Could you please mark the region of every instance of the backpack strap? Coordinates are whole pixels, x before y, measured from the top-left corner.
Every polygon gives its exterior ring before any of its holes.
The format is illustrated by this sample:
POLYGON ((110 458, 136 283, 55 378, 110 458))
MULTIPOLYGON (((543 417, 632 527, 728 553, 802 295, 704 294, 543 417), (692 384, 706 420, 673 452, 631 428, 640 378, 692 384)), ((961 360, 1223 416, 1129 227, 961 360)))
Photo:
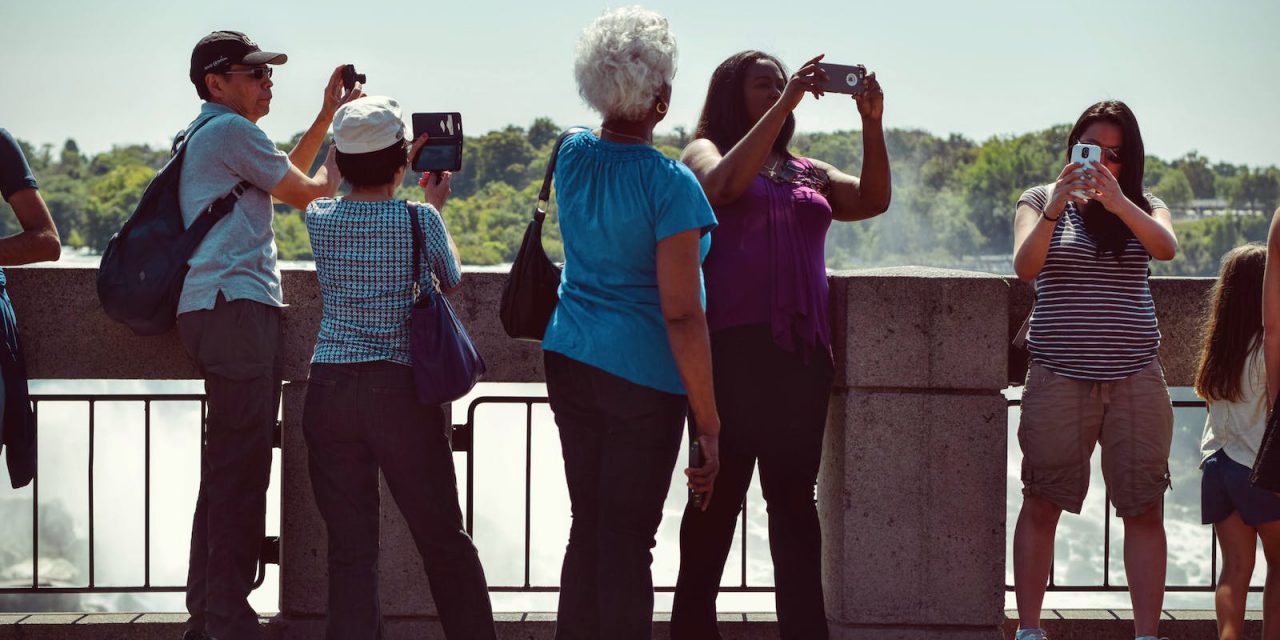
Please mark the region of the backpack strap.
MULTIPOLYGON (((226 195, 212 202, 201 214, 213 216, 215 223, 232 211, 237 201, 252 184, 247 181, 241 181, 226 195)), ((176 134, 171 149, 172 158, 185 152, 185 145, 195 133, 207 124, 222 115, 236 115, 234 114, 215 114, 215 115, 197 122, 176 134)))

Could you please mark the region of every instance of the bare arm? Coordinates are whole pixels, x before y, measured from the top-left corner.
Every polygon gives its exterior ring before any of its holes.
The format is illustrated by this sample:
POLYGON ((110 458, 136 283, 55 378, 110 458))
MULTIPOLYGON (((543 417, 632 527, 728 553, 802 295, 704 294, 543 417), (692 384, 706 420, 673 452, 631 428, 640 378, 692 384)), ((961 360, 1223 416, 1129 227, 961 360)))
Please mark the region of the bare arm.
POLYGON ((806 91, 814 91, 821 74, 816 65, 823 56, 818 56, 806 63, 787 82, 781 96, 755 124, 742 139, 723 155, 711 140, 704 138, 696 139, 685 148, 681 159, 695 174, 712 206, 719 206, 733 202, 745 192, 762 168, 771 151, 772 147, 788 116, 798 104, 806 91))
POLYGON ((26 264, 43 261, 56 261, 60 256, 60 239, 46 204, 36 188, 27 188, 12 194, 8 202, 14 211, 21 227, 22 231, 14 235, 0 239, 0 265, 6 266, 26 264))
POLYGON ((1150 215, 1125 196, 1118 182, 1104 164, 1094 164, 1085 169, 1084 174, 1087 184, 1087 188, 1095 191, 1098 199, 1109 211, 1118 217, 1126 224, 1150 255, 1155 259, 1165 261, 1173 259, 1177 251, 1177 243, 1172 226, 1171 215, 1168 209, 1162 208, 1153 210, 1150 215))
POLYGON ((1073 172, 1081 165, 1072 163, 1065 166, 1053 186, 1043 214, 1029 204, 1022 204, 1016 210, 1014 226, 1014 270, 1020 280, 1033 282, 1043 267, 1054 232, 1069 202, 1081 206, 1087 201, 1071 192, 1084 188, 1084 176, 1073 172))
POLYGON ((337 109, 342 105, 364 95, 358 85, 349 92, 344 92, 342 81, 342 70, 344 65, 340 65, 333 72, 326 86, 322 106, 316 118, 289 154, 290 163, 305 175, 314 163, 337 109))
POLYGON ((701 301, 701 285, 699 251, 700 229, 691 229, 665 238, 657 244, 657 272, 660 303, 672 352, 687 393, 692 414, 698 430, 698 437, 706 462, 702 468, 686 470, 692 489, 704 495, 703 510, 709 505, 718 467, 718 439, 720 424, 714 398, 709 334, 701 301))
POLYGON ((325 162, 317 171, 315 177, 309 177, 292 164, 285 175, 276 186, 271 189, 271 196, 300 210, 305 209, 308 203, 318 198, 334 196, 342 180, 335 161, 335 148, 331 147, 325 162))
POLYGON ((869 219, 879 215, 888 209, 891 198, 891 176, 883 132, 877 122, 872 133, 871 127, 864 127, 864 150, 865 156, 861 178, 848 175, 826 162, 810 159, 814 166, 827 174, 832 188, 828 198, 832 207, 834 219, 841 221, 855 221, 869 219))
POLYGON ((864 159, 861 177, 856 179, 823 162, 811 160, 817 168, 825 170, 831 182, 831 192, 828 199, 832 206, 834 220, 851 221, 868 219, 885 212, 889 208, 891 197, 891 175, 882 121, 884 96, 883 91, 873 72, 865 79, 866 89, 861 95, 853 96, 862 119, 864 159))
POLYGON ((1265 365, 1267 377, 1268 406, 1272 403, 1280 389, 1280 208, 1273 216, 1268 235, 1266 265, 1264 275, 1262 296, 1264 337, 1263 344, 1265 365))
MULTIPOLYGON (((443 215, 445 204, 451 193, 451 180, 452 172, 446 171, 441 173, 441 179, 436 183, 431 173, 424 173, 419 181, 419 185, 423 188, 425 202, 433 207, 440 215, 443 230, 452 256, 459 273, 462 274, 462 265, 459 251, 443 219, 443 215)), ((456 290, 461 284, 461 278, 458 284, 442 290, 447 293, 456 290)), ((409 158, 413 158, 415 154, 410 152, 409 158)), ((420 142, 425 142, 425 133, 420 142)))

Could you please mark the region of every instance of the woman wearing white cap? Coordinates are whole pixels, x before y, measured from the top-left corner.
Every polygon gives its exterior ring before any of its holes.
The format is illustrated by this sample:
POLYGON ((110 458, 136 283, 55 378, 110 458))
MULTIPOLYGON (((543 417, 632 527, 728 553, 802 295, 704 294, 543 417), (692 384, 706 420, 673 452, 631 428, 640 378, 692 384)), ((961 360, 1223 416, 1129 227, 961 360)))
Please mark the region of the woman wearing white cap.
POLYGON ((458 254, 440 215, 450 191, 450 173, 443 173, 438 183, 424 175, 424 205, 393 198, 411 156, 398 103, 388 98, 369 96, 339 108, 333 122, 336 164, 352 190, 346 197, 316 199, 307 207, 306 216, 323 303, 323 314, 309 378, 303 418, 313 490, 328 533, 329 587, 328 640, 382 638, 378 591, 379 468, 383 474, 421 554, 446 637, 456 640, 496 638, 486 582, 474 545, 463 529, 451 450, 442 407, 422 405, 416 400, 410 356, 408 320, 412 303, 412 209, 416 210, 424 263, 420 287, 430 286, 433 272, 445 291, 457 287, 461 278, 458 254))

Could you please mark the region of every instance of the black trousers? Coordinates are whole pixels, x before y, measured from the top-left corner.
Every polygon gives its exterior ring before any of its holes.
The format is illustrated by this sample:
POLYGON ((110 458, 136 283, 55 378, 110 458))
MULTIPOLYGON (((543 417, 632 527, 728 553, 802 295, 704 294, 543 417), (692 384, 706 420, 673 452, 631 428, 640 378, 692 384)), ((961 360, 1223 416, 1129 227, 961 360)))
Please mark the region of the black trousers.
POLYGON ((651 636, 654 601, 651 568, 651 553, 680 447, 682 428, 687 411, 687 398, 639 385, 556 352, 544 352, 548 396, 560 434, 572 514, 570 537, 563 563, 555 639, 560 640, 648 640, 651 636))
POLYGON ((178 317, 178 329, 186 350, 195 359, 205 380, 207 408, 199 492, 193 522, 186 598, 190 628, 221 640, 255 640, 262 637, 257 616, 247 601, 257 570, 265 530, 266 492, 269 484, 274 426, 277 419, 281 387, 281 363, 278 356, 280 309, 249 300, 226 301, 220 294, 214 309, 184 313, 178 317))
POLYGON ((386 361, 351 364, 312 364, 303 417, 313 491, 328 534, 328 596, 327 640, 376 640, 383 637, 378 588, 380 498, 378 474, 380 469, 419 551, 444 630, 450 640, 493 640, 496 636, 486 581, 476 548, 465 531, 459 500, 449 434, 442 407, 419 404, 416 398, 411 367, 386 361))
POLYGON ((721 638, 716 627, 716 597, 742 506, 757 460, 768 514, 771 556, 774 564, 777 613, 782 640, 825 640, 828 636, 821 579, 821 537, 816 507, 815 492, 833 373, 829 355, 821 349, 807 353, 786 351, 774 344, 768 325, 752 325, 717 331, 711 336, 716 402, 722 425, 720 440, 721 464, 710 508, 705 512, 687 505, 681 524, 680 537, 681 564, 673 604, 671 631, 672 640, 704 640, 721 638))

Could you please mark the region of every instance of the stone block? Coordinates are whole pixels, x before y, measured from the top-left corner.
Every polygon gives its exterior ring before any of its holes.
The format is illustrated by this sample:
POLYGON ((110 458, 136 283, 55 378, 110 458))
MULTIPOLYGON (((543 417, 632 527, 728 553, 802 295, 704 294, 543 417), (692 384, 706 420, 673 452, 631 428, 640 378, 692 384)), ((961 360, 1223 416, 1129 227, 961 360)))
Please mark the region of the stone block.
MULTIPOLYGON (((200 377, 174 330, 159 336, 139 337, 106 316, 99 303, 96 290, 97 269, 91 268, 6 268, 9 283, 7 289, 14 306, 31 379, 195 379, 200 377)), ((498 305, 507 273, 466 269, 462 287, 448 296, 486 360, 486 382, 535 382, 543 380, 540 344, 507 338, 498 319, 498 305)), ((288 306, 283 315, 282 353, 285 380, 305 381, 320 322, 322 306, 315 272, 306 268, 282 271, 282 286, 288 306)))
POLYGON ((837 355, 836 387, 850 387, 975 390, 1004 388, 1007 377, 1007 335, 1002 320, 1007 314, 1009 284, 1001 277, 979 273, 916 267, 837 272, 830 279, 833 347, 837 355))
POLYGON ((994 629, 1004 619, 1006 511, 1005 507, 1007 403, 998 392, 936 394, 850 391, 832 396, 817 497, 823 529, 823 574, 828 616, 835 625, 872 625, 885 630, 958 627, 994 629))

